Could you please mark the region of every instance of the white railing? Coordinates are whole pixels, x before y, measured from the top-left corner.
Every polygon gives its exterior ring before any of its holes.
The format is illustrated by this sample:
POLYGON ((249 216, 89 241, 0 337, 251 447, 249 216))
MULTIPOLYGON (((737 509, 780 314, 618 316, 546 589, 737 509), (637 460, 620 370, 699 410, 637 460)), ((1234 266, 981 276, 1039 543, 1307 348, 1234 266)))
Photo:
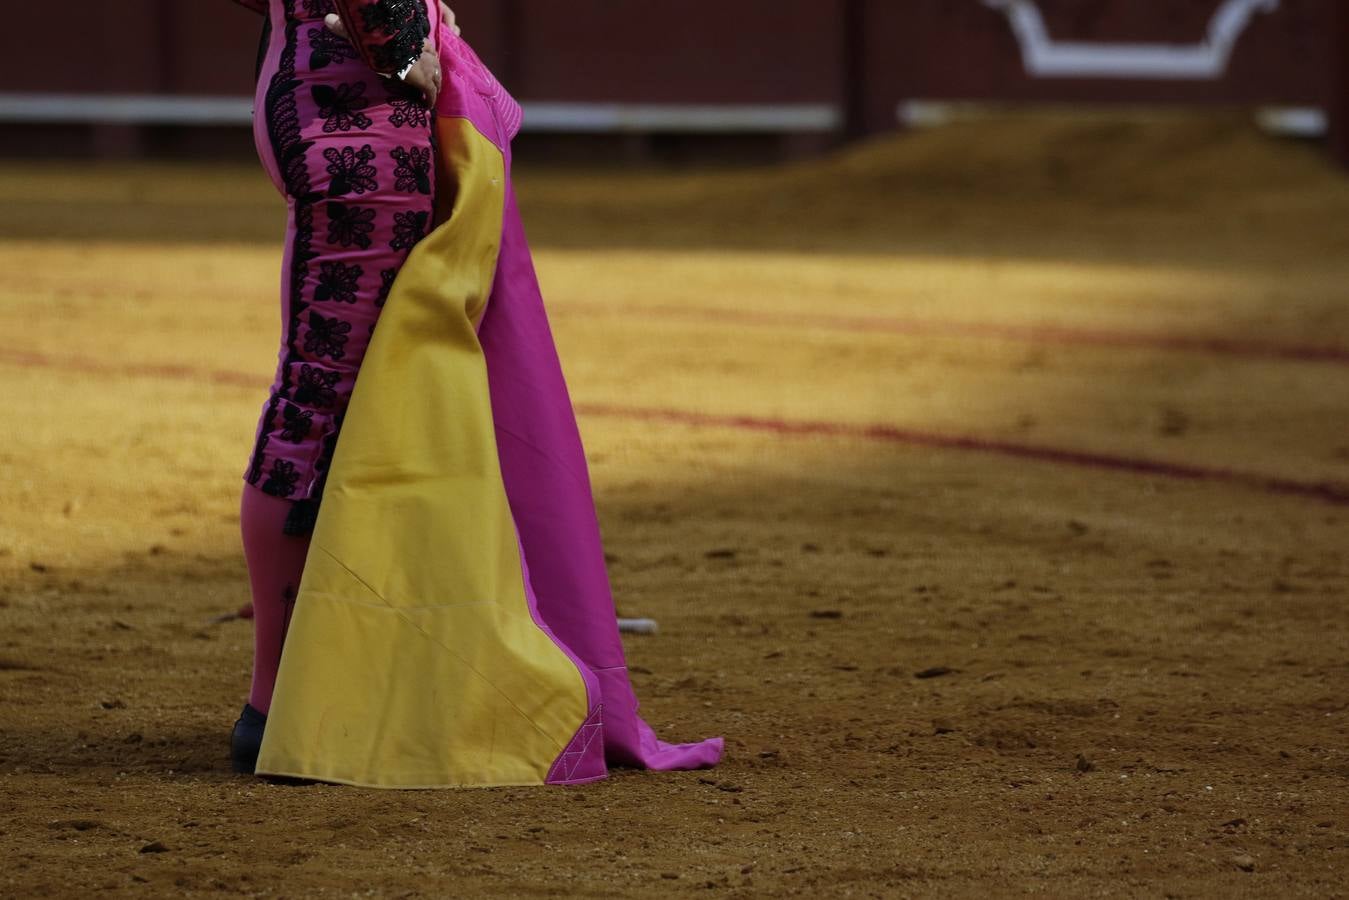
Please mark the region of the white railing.
MULTIPOLYGON (((834 132, 842 127, 842 110, 831 104, 696 105, 541 102, 525 104, 525 129, 530 131, 572 133, 597 132, 684 132, 717 133, 834 132)), ((246 125, 252 121, 253 100, 246 97, 174 96, 143 94, 80 94, 0 93, 0 122, 146 124, 221 126, 246 125)))

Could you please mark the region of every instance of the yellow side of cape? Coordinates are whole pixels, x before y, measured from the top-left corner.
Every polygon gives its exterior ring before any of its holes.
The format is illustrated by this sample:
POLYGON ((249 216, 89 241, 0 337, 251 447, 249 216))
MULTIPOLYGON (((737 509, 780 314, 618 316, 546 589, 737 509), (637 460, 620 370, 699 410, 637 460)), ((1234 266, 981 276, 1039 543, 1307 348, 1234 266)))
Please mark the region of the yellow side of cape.
POLYGON ((518 539, 503 485, 495 440, 485 360, 475 332, 491 291, 501 239, 506 177, 502 153, 464 118, 442 118, 437 125, 440 189, 453 205, 443 223, 415 246, 394 284, 364 359, 336 447, 287 639, 256 772, 391 789, 541 783, 588 714, 586 687, 574 663, 535 622, 528 605, 518 539))

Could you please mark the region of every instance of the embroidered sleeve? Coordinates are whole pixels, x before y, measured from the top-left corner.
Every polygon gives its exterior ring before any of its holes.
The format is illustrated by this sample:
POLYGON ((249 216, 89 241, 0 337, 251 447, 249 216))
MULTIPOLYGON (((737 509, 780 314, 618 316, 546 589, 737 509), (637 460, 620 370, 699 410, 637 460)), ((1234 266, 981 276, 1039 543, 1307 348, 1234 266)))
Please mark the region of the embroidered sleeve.
POLYGON ((423 43, 429 34, 430 25, 424 0, 333 0, 334 8, 342 19, 355 47, 367 64, 374 70, 382 74, 392 74, 402 70, 421 55, 423 43))
POLYGON ((268 0, 235 0, 236 3, 261 14, 265 14, 268 10, 268 0))

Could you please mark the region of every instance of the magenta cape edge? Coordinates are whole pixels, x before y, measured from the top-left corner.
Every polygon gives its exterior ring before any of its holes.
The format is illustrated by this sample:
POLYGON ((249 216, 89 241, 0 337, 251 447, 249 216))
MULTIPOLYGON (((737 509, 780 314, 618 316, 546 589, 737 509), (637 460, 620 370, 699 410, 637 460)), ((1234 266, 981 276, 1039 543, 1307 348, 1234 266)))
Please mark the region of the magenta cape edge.
POLYGON ((591 756, 578 768, 591 776, 569 780, 557 766, 549 781, 594 780, 605 764, 660 770, 708 768, 720 762, 725 744, 720 737, 682 745, 662 742, 641 716, 628 673, 611 592, 584 451, 510 179, 510 142, 520 127, 520 109, 462 40, 441 28, 441 54, 448 76, 438 112, 467 118, 504 152, 508 179, 501 246, 493 289, 478 331, 488 370, 496 437, 503 479, 522 547, 528 585, 542 625, 581 668, 588 691, 600 691, 589 703, 602 708, 602 761, 594 759, 593 722, 586 723, 568 751, 591 756))

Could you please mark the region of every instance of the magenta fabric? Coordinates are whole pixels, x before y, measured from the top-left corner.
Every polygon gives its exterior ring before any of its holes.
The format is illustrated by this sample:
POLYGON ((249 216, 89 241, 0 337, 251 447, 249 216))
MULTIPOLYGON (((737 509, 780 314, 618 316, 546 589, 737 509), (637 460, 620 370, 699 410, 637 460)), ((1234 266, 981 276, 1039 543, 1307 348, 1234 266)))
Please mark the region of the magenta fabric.
POLYGON ((282 527, 292 506, 287 501, 270 496, 252 486, 243 485, 240 513, 242 540, 249 576, 253 609, 254 655, 249 704, 264 715, 269 711, 287 629, 294 606, 310 543, 310 538, 282 535, 282 527))
POLYGON ((630 682, 607 572, 585 455, 510 178, 510 142, 521 125, 520 108, 465 43, 443 27, 438 35, 448 84, 438 114, 464 116, 506 154, 508 178, 503 234, 495 282, 478 334, 487 360, 496 436, 503 478, 522 547, 529 597, 544 628, 578 665, 590 690, 593 713, 555 767, 550 781, 587 780, 597 776, 574 777, 589 771, 601 741, 604 763, 661 770, 708 768, 721 760, 724 740, 715 738, 684 744, 663 743, 638 714, 638 703, 630 682))
POLYGON ((497 440, 506 489, 528 563, 530 580, 541 616, 556 637, 597 679, 603 711, 604 756, 609 764, 663 770, 711 767, 720 760, 724 748, 721 737, 681 745, 662 742, 638 714, 638 702, 630 683, 603 552, 584 451, 513 194, 509 200, 497 278, 480 333, 488 365, 497 440))
POLYGON ((517 543, 520 548, 521 565, 525 594, 531 615, 537 625, 570 659, 582 676, 587 696, 589 715, 569 744, 559 756, 551 768, 546 780, 549 784, 581 784, 605 778, 607 774, 603 734, 603 694, 598 678, 585 664, 549 627, 540 610, 537 596, 532 585, 533 581, 517 528, 517 543))
MULTIPOLYGON (((264 49, 256 93, 255 140, 260 159, 289 207, 282 275, 282 329, 277 371, 255 431, 254 448, 243 478, 270 495, 293 500, 318 500, 361 361, 388 293, 410 250, 430 226, 434 187, 432 116, 415 90, 374 73, 349 42, 326 29, 322 18, 332 5, 314 0, 270 0, 264 49)), ((428 16, 439 23, 439 2, 425 0, 428 16)))

